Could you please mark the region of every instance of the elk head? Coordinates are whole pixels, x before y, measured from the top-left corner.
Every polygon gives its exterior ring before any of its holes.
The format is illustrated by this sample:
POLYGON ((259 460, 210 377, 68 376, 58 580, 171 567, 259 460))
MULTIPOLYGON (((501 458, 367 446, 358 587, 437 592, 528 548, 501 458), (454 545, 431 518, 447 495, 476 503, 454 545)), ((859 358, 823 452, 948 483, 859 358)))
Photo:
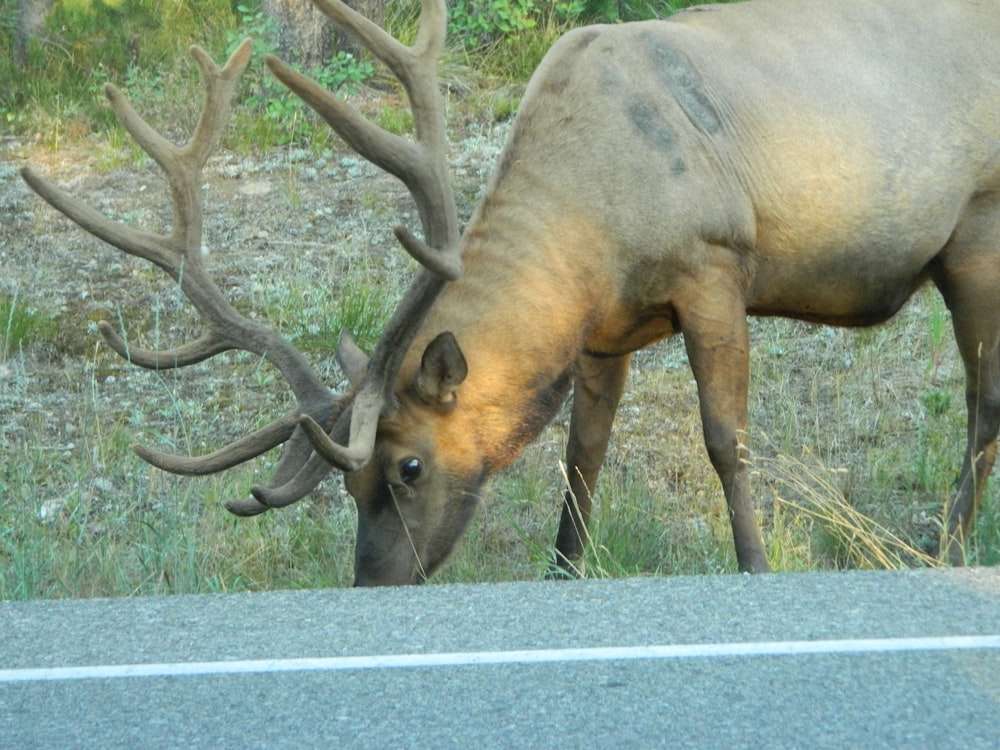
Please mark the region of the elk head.
POLYGON ((358 502, 357 584, 400 584, 420 581, 445 559, 469 518, 482 469, 465 470, 460 478, 446 470, 428 471, 442 418, 421 423, 415 411, 445 418, 454 406, 455 390, 465 376, 465 363, 454 337, 445 333, 428 342, 415 366, 401 374, 401 367, 425 316, 446 283, 462 276, 457 212, 445 158, 445 126, 435 67, 444 45, 447 15, 444 0, 422 0, 420 28, 413 46, 404 45, 338 0, 313 0, 328 17, 355 36, 398 77, 409 97, 416 133, 412 141, 380 129, 343 101, 272 56, 266 62, 276 77, 316 110, 357 153, 406 183, 417 204, 425 240, 397 226, 396 238, 424 268, 414 279, 368 359, 345 333, 336 353, 353 386, 347 395, 332 394, 298 351, 277 333, 237 313, 204 268, 202 257, 202 171, 221 134, 238 80, 249 60, 251 44, 247 39, 221 69, 198 46, 190 49, 205 84, 205 104, 189 143, 181 148, 168 141, 145 122, 120 91, 110 84, 104 90, 123 127, 165 172, 173 199, 173 227, 168 235, 150 233, 115 223, 26 167, 21 173, 31 189, 84 229, 126 253, 151 261, 173 277, 201 315, 207 331, 197 340, 170 350, 152 351, 129 346, 108 322, 99 324, 104 338, 119 355, 144 368, 163 369, 195 364, 229 349, 244 349, 268 360, 283 374, 298 403, 273 423, 208 455, 191 457, 169 454, 136 445, 135 450, 146 461, 169 472, 199 476, 222 471, 283 444, 282 454, 268 484, 252 488, 250 498, 226 503, 235 515, 249 516, 296 502, 317 486, 334 466, 347 474, 347 486, 358 502), (375 439, 405 432, 406 441, 375 439), (394 394, 401 390, 413 396, 398 404, 394 394))

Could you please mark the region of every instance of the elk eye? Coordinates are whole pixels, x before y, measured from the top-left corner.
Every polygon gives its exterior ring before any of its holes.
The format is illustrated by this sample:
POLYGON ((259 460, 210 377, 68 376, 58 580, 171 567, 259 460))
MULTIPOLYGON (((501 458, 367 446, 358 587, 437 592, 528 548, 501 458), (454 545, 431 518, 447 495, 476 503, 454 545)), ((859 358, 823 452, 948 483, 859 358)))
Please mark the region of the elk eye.
POLYGON ((422 471, 422 462, 416 458, 412 457, 402 461, 400 468, 400 474, 404 483, 409 483, 415 481, 420 475, 422 471))

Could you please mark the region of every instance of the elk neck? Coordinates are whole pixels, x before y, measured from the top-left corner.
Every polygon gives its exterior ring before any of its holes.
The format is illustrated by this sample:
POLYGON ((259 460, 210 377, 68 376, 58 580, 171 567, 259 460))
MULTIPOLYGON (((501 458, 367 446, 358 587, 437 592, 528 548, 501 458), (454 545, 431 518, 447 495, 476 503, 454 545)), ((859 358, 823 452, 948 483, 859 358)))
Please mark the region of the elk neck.
POLYGON ((463 261, 467 272, 460 281, 448 283, 427 318, 401 369, 399 383, 411 382, 427 343, 444 330, 454 334, 468 364, 468 376, 458 392, 458 406, 444 418, 450 422, 447 432, 464 445, 466 454, 475 445, 479 465, 491 473, 510 463, 553 417, 571 387, 574 364, 584 347, 587 334, 601 322, 602 306, 615 295, 614 283, 605 269, 606 239, 596 222, 577 212, 525 200, 525 192, 494 188, 478 209, 463 237, 463 261))

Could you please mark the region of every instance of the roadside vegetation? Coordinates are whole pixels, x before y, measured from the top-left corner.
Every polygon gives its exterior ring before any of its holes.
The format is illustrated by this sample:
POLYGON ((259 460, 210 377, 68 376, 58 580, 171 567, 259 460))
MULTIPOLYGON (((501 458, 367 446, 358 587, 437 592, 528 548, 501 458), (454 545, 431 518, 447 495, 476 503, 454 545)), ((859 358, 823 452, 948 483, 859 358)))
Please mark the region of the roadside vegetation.
MULTIPOLYGON (((17 2, 0 3, 0 105, 0 123, 8 132, 29 134, 53 150, 102 130, 116 147, 124 147, 123 136, 101 91, 108 81, 127 91, 138 108, 165 126, 185 121, 200 104, 200 88, 190 73, 187 46, 198 43, 216 59, 223 59, 248 35, 255 40, 254 62, 246 73, 228 147, 262 152, 295 140, 319 151, 326 146, 330 131, 264 70, 262 56, 276 49, 276 23, 262 12, 259 0, 171 0, 155 3, 138 0, 57 0, 48 14, 44 30, 28 45, 24 65, 15 65, 14 42, 17 2)), ((570 27, 595 22, 617 22, 666 16, 680 8, 701 4, 696 0, 649 0, 633 3, 604 0, 456 0, 450 4, 449 49, 441 68, 444 80, 458 90, 476 89, 479 102, 490 99, 489 90, 501 90, 509 100, 500 105, 508 116, 516 107, 518 85, 525 83, 551 43, 570 27)), ((380 87, 391 86, 389 79, 368 61, 340 51, 325 64, 307 71, 326 87, 349 89, 372 79, 380 87)), ((386 28, 405 41, 415 33, 419 2, 388 2, 386 28)))
MULTIPOLYGON (((201 89, 185 49, 196 42, 221 61, 246 35, 255 38, 255 60, 244 79, 210 190, 225 193, 231 173, 279 200, 284 219, 264 221, 245 200, 236 216, 215 220, 216 234, 236 241, 242 253, 209 260, 236 305, 264 317, 329 372, 331 388, 340 378, 329 354, 342 327, 370 349, 413 270, 393 249, 389 229, 404 208, 403 195, 339 145, 328 129, 266 75, 260 57, 273 48, 273 28, 254 1, 178 0, 167 2, 61 0, 21 68, 13 65, 9 24, 0 23, 0 269, 0 599, 119 596, 349 585, 353 563, 354 508, 334 475, 304 502, 254 519, 234 519, 221 506, 268 474, 276 456, 266 456, 214 478, 178 478, 147 466, 128 449, 134 441, 179 451, 204 452, 267 422, 283 409, 286 388, 276 373, 247 355, 229 355, 181 373, 144 373, 117 359, 96 334, 96 321, 107 318, 148 344, 196 332, 198 325, 178 293, 156 270, 115 256, 25 195, 15 169, 27 161, 68 181, 96 174, 103 196, 126 191, 127 203, 107 206, 130 224, 164 226, 170 214, 146 199, 150 161, 119 128, 100 91, 107 80, 125 90, 138 110, 171 137, 184 138, 200 107, 201 89), (66 274, 59 282, 27 282, 15 246, 37 251, 33 280, 50 264, 66 274), (334 179, 349 183, 349 209, 317 205, 315 194, 334 179)), ((926 289, 887 325, 859 331, 829 329, 781 319, 752 322, 751 444, 756 495, 772 564, 784 571, 935 565, 941 514, 959 467, 965 432, 963 379, 945 307, 934 290, 926 289)), ((588 576, 731 573, 736 567, 725 504, 702 444, 695 389, 679 339, 638 354, 597 498, 588 576)), ((466 217, 481 190, 524 85, 548 46, 572 25, 660 17, 691 3, 594 0, 459 0, 451 4, 451 44, 442 67, 457 158, 456 187, 466 217)), ((564 482, 562 453, 569 415, 564 411, 517 463, 484 489, 483 506, 462 547, 434 582, 541 579, 548 571, 564 482)), ((410 125, 401 94, 373 63, 344 53, 311 74, 354 99, 381 126, 404 133, 410 125)), ((986 494, 970 549, 977 564, 1000 564, 1000 503, 995 480, 986 494)), ((417 3, 392 3, 387 25, 401 39, 413 34, 417 3)))

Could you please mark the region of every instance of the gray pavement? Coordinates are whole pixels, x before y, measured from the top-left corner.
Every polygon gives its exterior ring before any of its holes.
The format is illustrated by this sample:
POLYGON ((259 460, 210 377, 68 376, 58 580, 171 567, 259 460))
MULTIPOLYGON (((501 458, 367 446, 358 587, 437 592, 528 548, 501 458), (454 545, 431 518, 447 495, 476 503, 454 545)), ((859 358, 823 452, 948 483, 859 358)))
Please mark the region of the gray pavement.
POLYGON ((549 748, 553 747, 900 748, 1000 748, 1000 569, 696 577, 323 591, 0 604, 0 746, 14 748, 111 747, 549 748))

